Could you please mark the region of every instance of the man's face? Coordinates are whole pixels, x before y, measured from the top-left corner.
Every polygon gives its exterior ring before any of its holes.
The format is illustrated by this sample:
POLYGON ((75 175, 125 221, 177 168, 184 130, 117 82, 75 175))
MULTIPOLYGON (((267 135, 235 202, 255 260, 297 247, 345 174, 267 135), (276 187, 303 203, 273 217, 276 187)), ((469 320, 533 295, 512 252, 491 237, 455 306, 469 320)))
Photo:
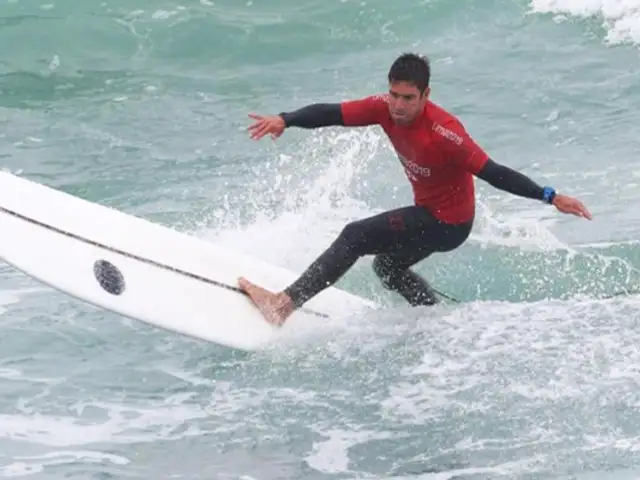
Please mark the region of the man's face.
POLYGON ((414 84, 402 81, 389 83, 389 111, 392 118, 396 124, 403 125, 411 123, 422 111, 429 95, 430 90, 428 87, 421 95, 419 90, 414 84))

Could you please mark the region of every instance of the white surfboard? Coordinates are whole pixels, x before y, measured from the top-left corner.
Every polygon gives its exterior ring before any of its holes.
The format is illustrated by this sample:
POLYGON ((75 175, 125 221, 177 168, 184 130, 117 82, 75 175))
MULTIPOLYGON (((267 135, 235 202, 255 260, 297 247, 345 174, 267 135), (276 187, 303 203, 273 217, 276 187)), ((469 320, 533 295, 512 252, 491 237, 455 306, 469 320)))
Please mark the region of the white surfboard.
MULTIPOLYGON (((237 288, 237 277, 243 276, 267 288, 275 290, 281 289, 297 277, 294 273, 169 228, 80 198, 6 172, 0 172, 0 258, 30 276, 74 297, 97 306, 161 328, 239 349, 252 350, 265 346, 283 331, 267 323, 247 296, 237 288)), ((315 316, 330 317, 360 308, 375 307, 374 303, 331 286, 308 302, 303 309, 296 311, 285 324, 285 328, 295 328, 295 324, 315 316)))

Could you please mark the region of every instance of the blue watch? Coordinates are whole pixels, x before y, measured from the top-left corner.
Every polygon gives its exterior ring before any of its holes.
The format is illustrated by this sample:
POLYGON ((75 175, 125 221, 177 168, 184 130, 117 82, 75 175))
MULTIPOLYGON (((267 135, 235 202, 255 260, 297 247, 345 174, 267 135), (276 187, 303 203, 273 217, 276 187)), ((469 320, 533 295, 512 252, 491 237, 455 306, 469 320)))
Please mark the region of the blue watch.
POLYGON ((556 195, 556 190, 551 187, 547 186, 543 188, 543 201, 548 204, 552 203, 556 195))

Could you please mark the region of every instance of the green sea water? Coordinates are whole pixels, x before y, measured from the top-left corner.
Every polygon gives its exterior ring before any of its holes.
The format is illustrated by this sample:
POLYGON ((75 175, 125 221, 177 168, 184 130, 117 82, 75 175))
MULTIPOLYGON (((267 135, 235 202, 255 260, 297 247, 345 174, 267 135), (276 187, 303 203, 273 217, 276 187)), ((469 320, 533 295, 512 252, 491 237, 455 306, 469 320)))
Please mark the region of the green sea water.
POLYGON ((493 158, 583 201, 594 215, 593 222, 562 215, 550 207, 498 191, 479 180, 477 218, 470 240, 459 250, 427 260, 416 267, 439 289, 466 302, 429 309, 411 308, 377 284, 368 258, 361 259, 337 286, 385 304, 383 312, 353 318, 255 354, 245 354, 160 331, 77 302, 30 279, 3 263, 0 269, 0 477, 104 479, 504 479, 632 479, 640 475, 640 349, 640 303, 635 295, 608 296, 640 287, 640 168, 638 163, 640 2, 636 0, 395 0, 345 0, 55 1, 0 0, 0 165, 6 170, 297 271, 305 269, 347 222, 412 202, 412 193, 385 135, 378 129, 291 130, 278 140, 250 141, 248 113, 276 113, 312 103, 356 98, 385 90, 388 67, 400 52, 417 51, 431 58, 433 100, 457 115, 493 158))

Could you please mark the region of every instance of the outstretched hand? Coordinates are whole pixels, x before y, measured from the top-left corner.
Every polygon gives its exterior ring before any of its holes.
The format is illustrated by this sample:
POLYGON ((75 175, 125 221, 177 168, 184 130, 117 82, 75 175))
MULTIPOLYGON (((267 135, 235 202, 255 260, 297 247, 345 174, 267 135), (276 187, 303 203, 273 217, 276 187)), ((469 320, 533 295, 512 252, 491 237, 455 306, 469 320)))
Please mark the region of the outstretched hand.
POLYGON ((571 214, 592 220, 592 216, 585 206, 578 199, 564 195, 557 194, 553 200, 553 204, 557 209, 563 213, 571 214))
POLYGON ((251 139, 257 140, 270 133, 273 139, 278 138, 283 132, 286 127, 284 119, 280 115, 265 116, 254 114, 250 114, 248 116, 256 121, 248 127, 251 139))

